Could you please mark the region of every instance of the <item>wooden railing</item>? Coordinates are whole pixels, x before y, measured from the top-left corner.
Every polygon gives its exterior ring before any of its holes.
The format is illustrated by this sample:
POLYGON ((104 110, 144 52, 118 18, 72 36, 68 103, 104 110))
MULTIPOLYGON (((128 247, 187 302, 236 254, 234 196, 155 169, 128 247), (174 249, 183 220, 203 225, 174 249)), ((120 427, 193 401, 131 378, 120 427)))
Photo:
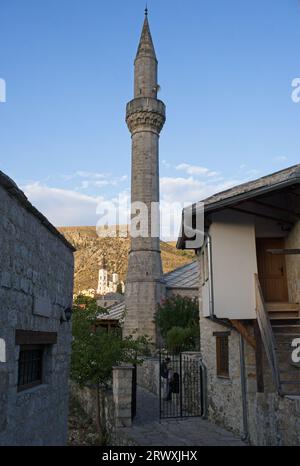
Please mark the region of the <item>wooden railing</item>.
POLYGON ((281 385, 276 352, 276 344, 270 320, 264 299, 260 283, 257 274, 255 274, 255 282, 256 304, 256 309, 257 319, 261 334, 261 336, 265 349, 268 361, 271 369, 273 381, 275 385, 277 392, 281 395, 281 385))

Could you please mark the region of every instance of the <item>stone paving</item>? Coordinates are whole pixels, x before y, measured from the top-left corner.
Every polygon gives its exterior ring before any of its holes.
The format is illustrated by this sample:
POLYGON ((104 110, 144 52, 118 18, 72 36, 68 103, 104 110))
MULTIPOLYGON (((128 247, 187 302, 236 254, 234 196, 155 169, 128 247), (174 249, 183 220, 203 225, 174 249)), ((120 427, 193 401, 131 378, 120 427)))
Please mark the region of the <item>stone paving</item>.
POLYGON ((206 420, 199 418, 173 419, 159 421, 159 413, 158 398, 149 392, 139 387, 138 386, 137 399, 137 415, 131 428, 122 429, 126 437, 130 438, 136 445, 149 446, 246 446, 241 440, 230 432, 206 420))

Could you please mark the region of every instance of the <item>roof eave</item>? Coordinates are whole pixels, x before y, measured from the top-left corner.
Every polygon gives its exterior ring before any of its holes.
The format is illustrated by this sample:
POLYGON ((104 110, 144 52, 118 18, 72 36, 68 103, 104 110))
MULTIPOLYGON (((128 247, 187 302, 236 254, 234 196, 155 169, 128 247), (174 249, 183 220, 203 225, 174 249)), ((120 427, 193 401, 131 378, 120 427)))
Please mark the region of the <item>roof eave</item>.
MULTIPOLYGON (((223 199, 207 205, 204 204, 204 215, 211 213, 217 210, 221 210, 231 206, 238 202, 242 202, 261 195, 267 194, 274 191, 295 185, 296 184, 300 184, 300 174, 297 174, 288 179, 273 185, 264 186, 250 191, 238 194, 234 196, 223 199)), ((186 249, 185 244, 185 238, 186 237, 182 236, 177 239, 176 248, 182 250, 186 249)), ((191 209, 192 206, 188 206, 187 208, 183 209, 183 216, 185 209, 191 209)), ((196 209, 193 215, 196 215, 198 211, 196 204, 196 209)), ((181 233, 183 230, 181 224, 181 233)), ((203 212, 203 208, 201 208, 201 212, 203 212)))

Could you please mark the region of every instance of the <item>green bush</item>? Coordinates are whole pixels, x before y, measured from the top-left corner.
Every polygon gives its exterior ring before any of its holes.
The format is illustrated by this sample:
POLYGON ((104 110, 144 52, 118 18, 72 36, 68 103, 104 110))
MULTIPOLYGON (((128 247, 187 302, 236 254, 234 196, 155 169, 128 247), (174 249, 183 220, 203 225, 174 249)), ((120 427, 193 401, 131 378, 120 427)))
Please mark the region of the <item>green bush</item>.
POLYGON ((176 296, 174 297, 168 298, 160 304, 158 306, 157 311, 155 315, 155 320, 163 338, 166 338, 168 332, 171 328, 176 327, 191 327, 195 325, 199 325, 199 316, 198 299, 193 299, 186 297, 176 296))
POLYGON ((199 350, 199 341, 200 337, 199 326, 199 315, 198 300, 186 297, 176 296, 167 299, 159 305, 155 317, 155 321, 157 325, 169 351, 177 353, 182 351, 195 350, 199 350))

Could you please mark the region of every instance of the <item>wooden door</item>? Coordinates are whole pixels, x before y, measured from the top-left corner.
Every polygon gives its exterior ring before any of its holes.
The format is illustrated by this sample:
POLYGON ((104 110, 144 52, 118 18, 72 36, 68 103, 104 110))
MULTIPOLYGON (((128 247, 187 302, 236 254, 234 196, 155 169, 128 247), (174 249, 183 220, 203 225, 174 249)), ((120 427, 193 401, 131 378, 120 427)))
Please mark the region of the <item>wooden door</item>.
POLYGON ((264 297, 266 302, 289 302, 288 293, 286 269, 285 256, 283 255, 275 255, 267 252, 268 249, 284 249, 285 245, 284 238, 257 238, 256 242, 258 267, 258 274, 264 297))

